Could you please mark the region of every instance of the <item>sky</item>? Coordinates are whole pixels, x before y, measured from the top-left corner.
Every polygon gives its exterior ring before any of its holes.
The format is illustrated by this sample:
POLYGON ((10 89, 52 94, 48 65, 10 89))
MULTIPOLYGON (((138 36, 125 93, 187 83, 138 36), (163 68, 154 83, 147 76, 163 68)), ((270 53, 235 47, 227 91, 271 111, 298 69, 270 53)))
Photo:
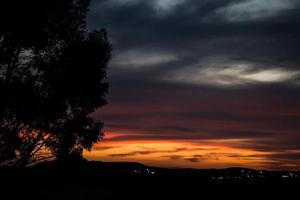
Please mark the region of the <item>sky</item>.
POLYGON ((300 0, 117 0, 93 0, 88 18, 89 29, 106 28, 113 47, 113 56, 109 66, 108 77, 110 88, 107 105, 92 115, 105 123, 105 139, 94 146, 92 152, 85 152, 85 157, 92 160, 113 161, 133 161, 155 166, 194 168, 211 168, 244 167, 277 170, 285 169, 292 170, 300 170, 300 5, 300 0))

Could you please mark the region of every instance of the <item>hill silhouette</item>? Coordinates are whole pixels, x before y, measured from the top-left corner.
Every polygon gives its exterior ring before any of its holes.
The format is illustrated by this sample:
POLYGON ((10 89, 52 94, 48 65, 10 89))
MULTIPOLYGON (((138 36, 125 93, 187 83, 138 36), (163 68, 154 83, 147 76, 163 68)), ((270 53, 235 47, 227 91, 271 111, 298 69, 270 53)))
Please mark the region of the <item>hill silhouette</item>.
POLYGON ((195 195, 217 197, 240 197, 241 192, 253 198, 260 194, 269 196, 278 195, 291 195, 297 192, 297 188, 300 182, 300 172, 278 171, 262 171, 243 168, 213 169, 171 169, 147 166, 139 163, 129 162, 109 162, 89 161, 83 160, 74 160, 67 163, 61 163, 57 161, 47 162, 41 163, 28 168, 1 168, 0 172, 2 195, 7 195, 12 199, 93 199, 193 199, 195 195))

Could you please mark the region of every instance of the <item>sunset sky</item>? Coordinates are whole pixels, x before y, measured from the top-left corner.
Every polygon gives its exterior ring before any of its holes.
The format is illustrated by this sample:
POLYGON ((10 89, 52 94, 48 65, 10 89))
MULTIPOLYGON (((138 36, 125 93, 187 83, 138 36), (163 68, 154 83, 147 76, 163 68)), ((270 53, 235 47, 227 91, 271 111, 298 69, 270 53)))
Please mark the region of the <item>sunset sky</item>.
POLYGON ((300 0, 93 0, 88 20, 89 28, 106 28, 113 47, 113 55, 108 72, 108 79, 110 86, 107 105, 95 113, 94 117, 105 123, 105 139, 94 146, 93 151, 85 153, 86 158, 93 160, 112 161, 135 161, 150 165, 168 167, 207 168, 219 168, 240 166, 261 169, 285 169, 300 170, 300 0))

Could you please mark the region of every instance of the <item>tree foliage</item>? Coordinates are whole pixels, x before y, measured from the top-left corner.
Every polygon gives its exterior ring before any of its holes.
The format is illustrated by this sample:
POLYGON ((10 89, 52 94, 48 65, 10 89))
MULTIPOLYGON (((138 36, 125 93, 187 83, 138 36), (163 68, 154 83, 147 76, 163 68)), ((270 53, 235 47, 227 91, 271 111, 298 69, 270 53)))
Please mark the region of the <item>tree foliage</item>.
POLYGON ((17 165, 24 166, 32 162, 36 162, 53 156, 58 159, 64 159, 73 153, 81 153, 83 149, 90 150, 93 144, 102 138, 101 130, 103 126, 101 122, 97 122, 89 115, 94 111, 105 104, 108 87, 106 81, 106 69, 111 53, 111 48, 105 30, 95 31, 89 31, 86 27, 86 17, 89 4, 89 0, 29 0, 23 1, 5 0, 0 3, 0 123, 0 165, 17 165))

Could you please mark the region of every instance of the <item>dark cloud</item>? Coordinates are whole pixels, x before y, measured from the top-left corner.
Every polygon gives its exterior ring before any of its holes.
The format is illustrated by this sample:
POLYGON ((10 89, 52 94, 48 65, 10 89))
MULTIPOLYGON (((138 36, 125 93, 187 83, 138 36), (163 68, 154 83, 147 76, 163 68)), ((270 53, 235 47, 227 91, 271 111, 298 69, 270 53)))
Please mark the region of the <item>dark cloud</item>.
POLYGON ((203 159, 203 155, 193 155, 192 157, 187 157, 183 159, 185 160, 193 163, 197 162, 199 162, 203 159))
POLYGON ((267 167, 268 165, 270 169, 277 170, 287 169, 290 170, 298 170, 300 165, 300 153, 298 152, 285 152, 281 153, 277 153, 266 156, 266 158, 273 162, 268 164, 266 163, 267 167))
POLYGON ((119 146, 95 146, 94 145, 93 150, 98 151, 102 151, 109 150, 121 147, 119 146))
POLYGON ((300 150, 300 143, 299 136, 300 135, 296 134, 293 136, 287 136, 283 134, 279 136, 275 136, 271 135, 269 137, 262 135, 262 137, 261 138, 257 138, 254 140, 243 141, 236 144, 231 143, 230 145, 234 147, 251 149, 263 152, 280 152, 289 151, 300 150))
MULTIPOLYGON (((107 28, 114 50, 108 78, 110 83, 109 105, 93 115, 105 122, 107 130, 136 133, 132 135, 122 135, 109 140, 163 139, 168 140, 188 139, 195 140, 244 139, 243 142, 227 144, 234 147, 245 148, 269 152, 288 150, 300 150, 300 122, 300 44, 300 3, 296 0, 268 0, 264 1, 254 0, 205 0, 201 1, 191 0, 162 1, 150 0, 93 0, 88 22, 90 28, 107 28)), ((129 155, 114 155, 117 156, 129 156, 154 152, 133 152, 129 155)), ((199 158, 190 157, 186 159, 197 162, 199 158)), ((281 160, 273 157, 274 161, 281 160)))
MULTIPOLYGON (((115 45, 115 54, 137 48, 140 50, 153 51, 164 51, 171 52, 182 58, 182 62, 186 64, 198 58, 219 55, 239 59, 265 63, 290 63, 299 64, 299 58, 297 52, 299 52, 299 34, 300 30, 299 25, 299 4, 295 1, 290 1, 291 7, 287 9, 277 10, 271 16, 235 22, 227 21, 225 17, 217 11, 221 9, 237 3, 246 2, 239 0, 215 0, 211 1, 185 1, 167 12, 162 10, 158 10, 153 7, 153 1, 130 1, 133 3, 120 3, 120 1, 94 1, 93 7, 89 20, 91 28, 102 26, 107 27, 115 45)), ((274 4, 279 1, 272 0, 274 4)))
POLYGON ((199 162, 199 158, 193 157, 189 158, 185 158, 185 160, 186 160, 193 163, 198 162, 199 162))
POLYGON ((126 157, 140 155, 147 155, 152 154, 157 152, 154 151, 133 151, 135 152, 124 153, 116 154, 112 154, 109 156, 114 157, 126 157))
MULTIPOLYGON (((109 155, 112 157, 125 157, 132 156, 145 155, 156 154, 177 153, 185 151, 187 151, 191 152, 196 151, 206 150, 208 149, 200 148, 174 148, 176 149, 168 150, 160 150, 154 149, 138 151, 132 151, 127 153, 113 154, 109 155)), ((178 159, 181 157, 172 155, 168 158, 173 159, 178 159)), ((199 155, 195 155, 194 157, 200 157, 199 155)))
POLYGON ((172 160, 178 160, 182 158, 182 156, 178 155, 172 155, 168 156, 165 156, 168 158, 172 160))

